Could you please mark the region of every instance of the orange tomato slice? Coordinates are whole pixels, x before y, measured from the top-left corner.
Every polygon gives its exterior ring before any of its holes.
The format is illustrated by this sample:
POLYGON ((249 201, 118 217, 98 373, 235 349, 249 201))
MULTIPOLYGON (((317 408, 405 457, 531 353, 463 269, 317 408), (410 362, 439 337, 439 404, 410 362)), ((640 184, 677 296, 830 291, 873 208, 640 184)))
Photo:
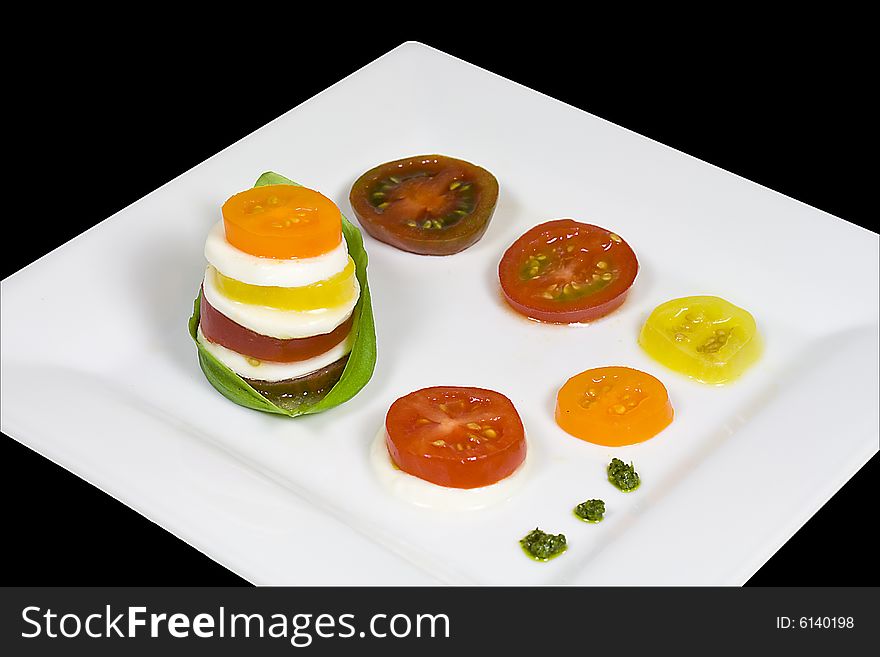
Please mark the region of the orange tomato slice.
POLYGON ((233 196, 223 205, 222 209, 226 238, 231 245, 251 255, 276 259, 307 258, 327 253, 339 245, 342 238, 340 210, 332 201, 316 191, 304 187, 291 185, 268 185, 249 189, 233 196))
POLYGON ((644 372, 625 367, 604 367, 587 370, 569 379, 558 392, 555 417, 559 426, 569 434, 586 441, 605 446, 622 446, 642 442, 656 435, 672 422, 674 413, 665 386, 656 378, 644 372))

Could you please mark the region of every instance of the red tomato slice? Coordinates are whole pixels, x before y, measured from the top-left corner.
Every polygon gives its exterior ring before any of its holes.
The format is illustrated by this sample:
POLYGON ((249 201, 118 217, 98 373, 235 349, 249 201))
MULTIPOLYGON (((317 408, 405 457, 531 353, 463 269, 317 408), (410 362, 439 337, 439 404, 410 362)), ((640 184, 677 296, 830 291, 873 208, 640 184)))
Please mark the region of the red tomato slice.
POLYGON ((438 485, 455 488, 475 488, 493 484, 513 473, 524 461, 527 449, 522 421, 511 401, 500 393, 480 388, 460 387, 431 387, 414 392, 398 399, 391 406, 386 417, 386 443, 393 462, 403 471, 438 485))
POLYGON ((205 337, 210 341, 249 357, 265 361, 287 363, 306 360, 322 354, 340 343, 348 336, 353 324, 353 315, 330 333, 301 338, 283 339, 259 334, 233 321, 211 306, 202 293, 200 304, 200 326, 205 337))
POLYGON ((536 320, 555 323, 569 323, 591 321, 609 313, 621 305, 638 272, 638 261, 632 249, 619 235, 600 227, 566 218, 541 224, 529 230, 512 244, 505 253, 499 265, 499 276, 502 289, 509 304, 520 313, 536 320))

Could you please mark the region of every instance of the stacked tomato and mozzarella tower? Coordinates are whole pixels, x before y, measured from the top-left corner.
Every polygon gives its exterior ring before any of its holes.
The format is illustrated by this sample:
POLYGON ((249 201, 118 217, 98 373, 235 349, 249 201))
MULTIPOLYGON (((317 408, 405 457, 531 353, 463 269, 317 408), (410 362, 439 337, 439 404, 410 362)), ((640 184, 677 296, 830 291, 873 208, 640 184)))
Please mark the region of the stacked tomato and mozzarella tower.
POLYGON ((230 198, 222 207, 222 219, 210 230, 205 247, 207 265, 203 283, 198 340, 212 355, 266 396, 299 397, 320 395, 335 384, 343 370, 352 346, 352 315, 360 293, 354 265, 342 235, 340 210, 333 202, 314 190, 292 185, 267 185, 248 190, 230 198))

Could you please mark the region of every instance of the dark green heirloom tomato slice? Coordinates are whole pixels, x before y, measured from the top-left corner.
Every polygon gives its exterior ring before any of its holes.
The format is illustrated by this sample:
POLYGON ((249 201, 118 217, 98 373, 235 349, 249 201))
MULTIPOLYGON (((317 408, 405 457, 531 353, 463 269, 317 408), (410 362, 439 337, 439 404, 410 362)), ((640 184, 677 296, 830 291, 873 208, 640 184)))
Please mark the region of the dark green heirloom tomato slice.
POLYGON ((405 251, 426 255, 448 255, 462 251, 478 241, 486 231, 497 202, 499 188, 497 180, 489 171, 465 161, 440 155, 422 155, 398 160, 380 165, 364 173, 354 184, 350 193, 351 206, 364 229, 375 238, 405 251))
POLYGON ((296 378, 273 382, 244 378, 247 383, 268 400, 280 407, 290 411, 295 411, 303 404, 307 402, 316 402, 323 398, 340 379, 350 355, 346 355, 327 366, 309 374, 296 378))

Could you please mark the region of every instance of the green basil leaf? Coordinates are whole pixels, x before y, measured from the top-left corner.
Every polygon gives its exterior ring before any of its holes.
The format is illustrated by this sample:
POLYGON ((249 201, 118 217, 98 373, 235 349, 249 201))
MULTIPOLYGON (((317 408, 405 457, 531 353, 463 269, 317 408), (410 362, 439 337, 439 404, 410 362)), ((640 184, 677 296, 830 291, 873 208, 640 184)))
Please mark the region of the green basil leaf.
MULTIPOLYGON (((355 262, 357 279, 360 285, 360 296, 353 312, 352 330, 355 334, 351 353, 340 379, 323 398, 315 402, 306 402, 291 410, 277 405, 259 393, 237 374, 214 358, 196 339, 200 316, 201 291, 195 301, 193 314, 189 321, 189 333, 197 345, 200 366, 208 381, 222 394, 235 403, 256 410, 293 417, 324 411, 344 403, 356 395, 369 381, 374 370, 377 356, 375 326, 367 277, 368 258, 359 229, 342 216, 342 228, 349 254, 355 262)), ((298 185, 293 181, 273 172, 266 172, 259 177, 254 186, 281 184, 298 185)))

